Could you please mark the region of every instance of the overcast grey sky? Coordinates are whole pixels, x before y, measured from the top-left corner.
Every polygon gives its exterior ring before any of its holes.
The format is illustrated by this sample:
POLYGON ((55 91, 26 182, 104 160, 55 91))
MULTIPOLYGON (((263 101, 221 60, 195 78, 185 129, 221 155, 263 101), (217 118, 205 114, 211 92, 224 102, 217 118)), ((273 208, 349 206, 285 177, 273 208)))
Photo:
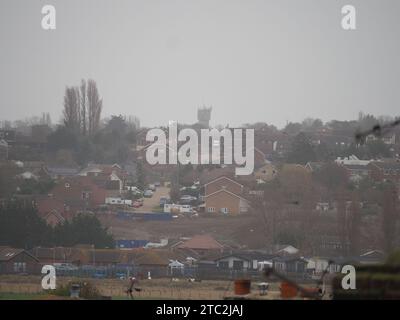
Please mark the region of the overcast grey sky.
POLYGON ((355 119, 359 111, 369 113, 399 116, 400 95, 400 1, 396 0, 269 0, 125 0, 44 0, 0 0, 0 120, 14 120, 50 111, 54 123, 60 119, 65 86, 79 84, 81 78, 92 78, 97 81, 100 93, 103 98, 103 115, 120 114, 137 115, 145 126, 166 125, 169 119, 185 123, 196 123, 196 108, 204 104, 213 106, 211 124, 239 125, 248 122, 264 121, 281 127, 288 121, 299 121, 308 116, 321 118, 325 121, 332 119, 355 119), (46 4, 53 4, 57 11, 57 30, 47 32, 41 28, 41 7, 46 4), (351 4, 357 8, 357 31, 346 31, 341 28, 341 6, 351 4))

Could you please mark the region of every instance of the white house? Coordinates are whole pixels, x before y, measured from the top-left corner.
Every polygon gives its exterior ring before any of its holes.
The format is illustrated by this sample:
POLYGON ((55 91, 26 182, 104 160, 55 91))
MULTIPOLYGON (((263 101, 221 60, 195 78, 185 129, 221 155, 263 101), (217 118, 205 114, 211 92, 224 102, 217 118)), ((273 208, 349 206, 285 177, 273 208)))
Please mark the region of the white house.
POLYGON ((272 259, 276 256, 267 254, 255 252, 244 252, 242 253, 234 253, 222 256, 215 260, 217 267, 222 269, 245 270, 251 270, 255 271, 257 270, 261 270, 267 265, 272 265, 272 259))

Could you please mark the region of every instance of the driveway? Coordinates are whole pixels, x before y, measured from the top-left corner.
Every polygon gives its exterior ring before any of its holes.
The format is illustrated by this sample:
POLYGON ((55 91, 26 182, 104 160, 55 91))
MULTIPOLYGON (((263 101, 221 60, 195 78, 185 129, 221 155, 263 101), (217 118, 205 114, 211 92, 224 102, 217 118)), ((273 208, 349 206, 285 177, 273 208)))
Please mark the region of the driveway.
POLYGON ((162 186, 156 188, 156 190, 151 198, 144 198, 143 205, 142 207, 138 208, 137 212, 152 212, 155 206, 159 207, 159 204, 160 198, 164 196, 169 197, 170 188, 162 186))

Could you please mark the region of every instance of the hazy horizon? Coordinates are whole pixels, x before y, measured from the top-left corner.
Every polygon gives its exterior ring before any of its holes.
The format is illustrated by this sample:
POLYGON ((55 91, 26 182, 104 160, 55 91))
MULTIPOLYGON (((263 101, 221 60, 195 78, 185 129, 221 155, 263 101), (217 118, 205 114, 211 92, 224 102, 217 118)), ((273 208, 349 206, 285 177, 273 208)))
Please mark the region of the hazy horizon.
POLYGON ((341 27, 341 9, 348 1, 309 0, 305 1, 210 1, 117 1, 91 0, 81 1, 3 0, 0 4, 0 35, 2 39, 0 85, 0 120, 15 120, 49 112, 54 123, 60 121, 65 86, 79 85, 81 78, 96 80, 103 102, 103 118, 113 114, 136 115, 144 126, 162 126, 173 120, 188 124, 197 122, 197 108, 204 105, 213 107, 211 125, 217 124, 235 126, 262 121, 281 128, 287 122, 298 122, 307 117, 319 118, 324 121, 356 119, 359 112, 394 116, 400 101, 400 63, 399 59, 400 1, 350 1, 357 8, 357 31, 344 31, 341 27), (41 8, 46 4, 54 5, 57 11, 57 30, 47 32, 41 28, 41 8))

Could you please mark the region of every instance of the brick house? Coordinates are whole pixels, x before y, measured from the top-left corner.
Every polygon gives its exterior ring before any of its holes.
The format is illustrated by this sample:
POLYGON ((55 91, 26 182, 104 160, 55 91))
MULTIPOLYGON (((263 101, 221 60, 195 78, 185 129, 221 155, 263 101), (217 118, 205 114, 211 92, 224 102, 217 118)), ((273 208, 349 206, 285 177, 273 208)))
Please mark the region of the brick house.
POLYGON ((65 221, 69 217, 69 213, 66 209, 66 207, 62 201, 48 197, 43 198, 36 198, 36 206, 39 216, 46 221, 47 225, 54 226, 65 221))
POLYGON ((122 192, 127 176, 127 172, 121 168, 118 164, 109 165, 99 164, 91 164, 79 172, 79 176, 84 176, 91 177, 94 182, 101 187, 110 190, 117 190, 120 192, 122 192))
POLYGON ((236 214, 245 213, 249 210, 250 204, 248 200, 237 194, 230 191, 225 188, 219 190, 207 195, 204 197, 205 203, 205 212, 210 213, 221 213, 234 215, 236 214))
POLYGON ((10 247, 0 246, 0 274, 19 274, 24 273, 31 274, 35 274, 40 272, 40 267, 39 260, 34 256, 28 252, 23 249, 12 248, 10 247))
POLYGON ((205 196, 207 196, 214 193, 219 190, 223 189, 235 194, 241 194, 243 191, 244 186, 241 184, 226 176, 221 176, 205 184, 204 187, 205 193, 204 191, 205 196))
POLYGON ((66 206, 66 210, 76 211, 93 208, 105 203, 105 199, 107 195, 107 191, 103 188, 99 186, 88 177, 84 176, 77 176, 77 177, 62 179, 49 193, 50 197, 63 202, 66 206))

